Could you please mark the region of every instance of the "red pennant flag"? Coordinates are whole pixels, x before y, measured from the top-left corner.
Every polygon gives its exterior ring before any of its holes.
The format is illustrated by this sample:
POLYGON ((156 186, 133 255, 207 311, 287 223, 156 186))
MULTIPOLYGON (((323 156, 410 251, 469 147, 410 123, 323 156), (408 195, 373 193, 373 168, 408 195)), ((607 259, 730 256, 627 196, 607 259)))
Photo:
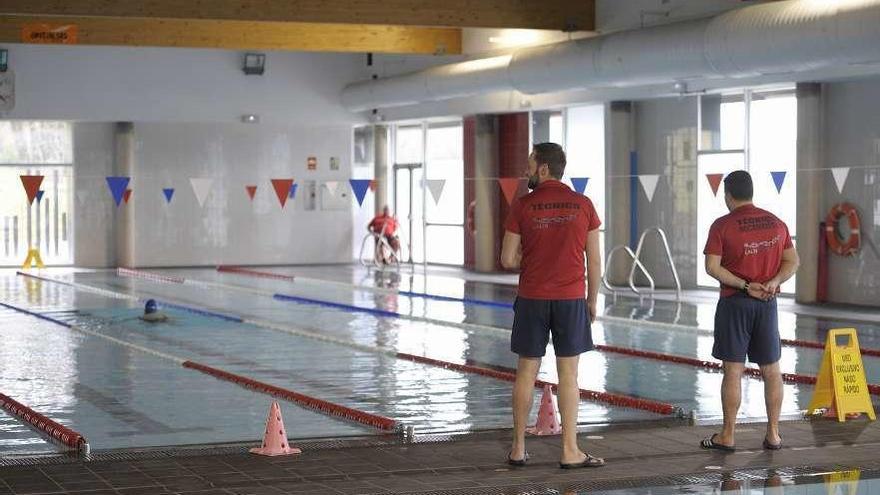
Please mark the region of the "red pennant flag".
POLYGON ((123 199, 126 204, 128 203, 132 193, 132 189, 126 189, 124 193, 123 199))
POLYGON ((369 187, 372 192, 375 192, 377 187, 377 181, 376 179, 372 179, 369 184, 369 187))
POLYGON ((247 193, 251 200, 253 200, 254 199, 257 188, 257 186, 255 185, 245 185, 247 193))
POLYGON ((706 174, 708 180, 714 196, 715 194, 716 198, 719 187, 724 175, 722 174, 706 174))
POLYGON ((515 197, 521 180, 520 178, 499 178, 498 181, 503 193, 506 200, 508 204, 511 204, 515 197))
POLYGON ((284 208, 289 195, 289 192, 294 181, 294 179, 271 179, 272 184, 282 208, 284 208))
POLYGON ((20 178, 22 182, 24 188, 26 192, 29 204, 32 204, 36 196, 42 182, 45 177, 41 175, 31 176, 25 175, 21 175, 20 178))

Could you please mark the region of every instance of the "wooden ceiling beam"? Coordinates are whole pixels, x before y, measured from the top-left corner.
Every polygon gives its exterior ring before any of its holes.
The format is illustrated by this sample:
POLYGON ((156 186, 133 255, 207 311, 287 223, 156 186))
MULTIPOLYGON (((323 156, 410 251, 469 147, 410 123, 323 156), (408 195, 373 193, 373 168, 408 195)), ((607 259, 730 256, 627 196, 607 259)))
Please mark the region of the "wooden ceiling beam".
POLYGON ((58 15, 82 17, 101 17, 176 19, 229 20, 275 22, 308 22, 342 24, 366 24, 423 26, 508 28, 595 31, 595 0, 187 0, 0 0, 0 14, 15 15, 58 15))
POLYGON ((66 41, 70 44, 132 46, 211 48, 238 50, 273 50, 339 52, 363 52, 417 54, 461 54, 461 30, 456 28, 431 28, 402 26, 220 20, 182 19, 0 15, 0 43, 38 43, 66 41), (65 26, 69 27, 65 39, 61 39, 65 26))

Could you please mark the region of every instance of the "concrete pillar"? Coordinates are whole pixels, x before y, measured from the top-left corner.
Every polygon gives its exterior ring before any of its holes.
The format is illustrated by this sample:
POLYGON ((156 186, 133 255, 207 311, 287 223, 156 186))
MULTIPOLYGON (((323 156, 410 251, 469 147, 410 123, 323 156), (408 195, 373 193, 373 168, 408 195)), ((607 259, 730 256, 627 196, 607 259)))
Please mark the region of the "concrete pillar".
MULTIPOLYGON (((630 245, 631 213, 632 204, 631 185, 631 163, 635 137, 634 127, 635 117, 632 102, 612 102, 606 106, 605 132, 606 146, 606 168, 605 257, 615 245, 630 245)), ((625 285, 631 263, 625 253, 620 252, 615 255, 615 261, 609 268, 609 280, 616 285, 625 285)))
POLYGON ((389 177, 388 172, 390 163, 388 163, 389 157, 388 151, 389 133, 389 127, 384 125, 377 125, 373 127, 374 171, 374 178, 376 179, 375 204, 375 213, 380 214, 384 205, 390 205, 389 200, 389 177))
MULTIPOLYGON (((135 242, 134 238, 135 224, 134 203, 128 204, 122 203, 114 211, 114 221, 116 229, 116 253, 115 262, 117 266, 135 266, 135 242)), ((115 176, 133 177, 135 156, 135 130, 132 122, 120 122, 115 125, 114 132, 114 157, 113 170, 115 176)))
POLYGON ((475 117, 476 121, 474 148, 475 230, 475 260, 474 269, 478 272, 494 272, 498 263, 496 249, 496 229, 498 210, 497 206, 499 198, 497 179, 498 161, 497 157, 498 137, 497 117, 493 115, 480 115, 475 117))
POLYGON ((818 252, 820 237, 818 226, 822 219, 821 202, 822 175, 816 170, 824 167, 822 158, 823 120, 824 113, 822 85, 818 83, 799 83, 796 88, 797 104, 797 200, 798 206, 796 214, 797 227, 797 248, 801 262, 796 281, 796 301, 800 303, 815 303, 818 272, 818 252))

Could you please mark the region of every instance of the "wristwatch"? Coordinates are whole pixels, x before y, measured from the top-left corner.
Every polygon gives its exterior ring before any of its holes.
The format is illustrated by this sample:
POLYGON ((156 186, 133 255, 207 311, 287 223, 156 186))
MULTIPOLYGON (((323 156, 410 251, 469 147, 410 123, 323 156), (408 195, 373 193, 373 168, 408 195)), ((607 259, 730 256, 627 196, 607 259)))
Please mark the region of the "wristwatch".
POLYGON ((746 293, 748 293, 750 287, 750 283, 747 279, 742 287, 742 291, 746 293))

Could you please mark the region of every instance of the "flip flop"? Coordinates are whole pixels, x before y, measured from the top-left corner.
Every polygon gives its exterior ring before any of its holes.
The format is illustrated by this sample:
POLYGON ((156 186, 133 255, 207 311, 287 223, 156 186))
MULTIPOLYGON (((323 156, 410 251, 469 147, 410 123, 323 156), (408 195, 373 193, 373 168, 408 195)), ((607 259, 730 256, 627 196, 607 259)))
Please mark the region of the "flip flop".
POLYGON ((708 437, 701 441, 700 446, 705 449, 710 449, 719 450, 725 452, 735 452, 736 449, 735 446, 730 446, 721 444, 714 441, 718 434, 716 433, 709 437, 708 437))
POLYGON ((763 442, 763 448, 766 450, 779 450, 782 448, 782 444, 781 439, 778 444, 772 444, 765 438, 763 442))
POLYGON ((604 459, 598 458, 588 454, 587 455, 583 462, 575 463, 559 463, 559 467, 562 469, 569 469, 590 468, 601 467, 605 465, 604 459))
POLYGON ((511 453, 513 452, 508 452, 507 459, 507 463, 512 466, 520 467, 525 466, 530 457, 529 453, 525 452, 524 458, 517 460, 511 458, 511 453))

